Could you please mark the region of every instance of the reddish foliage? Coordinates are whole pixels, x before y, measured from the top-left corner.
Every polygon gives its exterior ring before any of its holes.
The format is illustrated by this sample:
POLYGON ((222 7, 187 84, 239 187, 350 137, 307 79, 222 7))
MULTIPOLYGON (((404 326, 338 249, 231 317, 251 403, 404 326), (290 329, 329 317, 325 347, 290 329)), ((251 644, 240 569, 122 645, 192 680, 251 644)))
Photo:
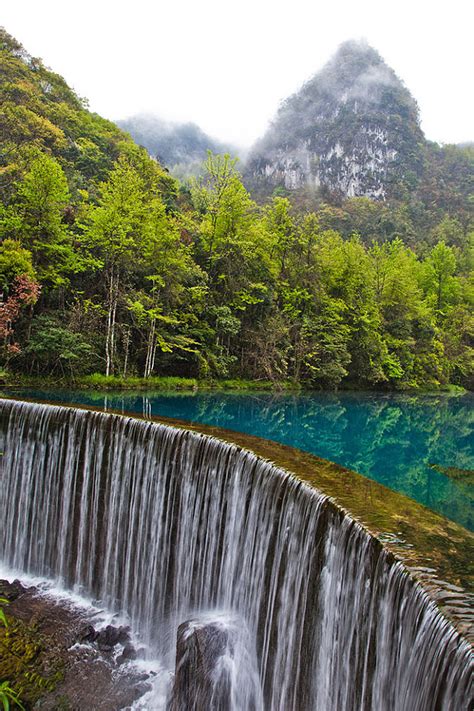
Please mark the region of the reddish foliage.
POLYGON ((38 300, 41 290, 41 285, 33 279, 25 274, 16 278, 14 284, 14 290, 17 296, 24 305, 33 305, 38 300))
POLYGON ((10 357, 18 354, 21 353, 21 349, 19 345, 16 343, 9 343, 11 344, 7 344, 6 351, 7 349, 7 353, 10 357))
POLYGON ((33 306, 37 301, 39 297, 41 289, 41 285, 26 274, 15 278, 10 296, 2 303, 0 303, 0 337, 4 342, 6 351, 9 356, 18 354, 21 351, 19 345, 13 342, 8 342, 13 334, 13 323, 19 316, 22 309, 28 306, 33 306))

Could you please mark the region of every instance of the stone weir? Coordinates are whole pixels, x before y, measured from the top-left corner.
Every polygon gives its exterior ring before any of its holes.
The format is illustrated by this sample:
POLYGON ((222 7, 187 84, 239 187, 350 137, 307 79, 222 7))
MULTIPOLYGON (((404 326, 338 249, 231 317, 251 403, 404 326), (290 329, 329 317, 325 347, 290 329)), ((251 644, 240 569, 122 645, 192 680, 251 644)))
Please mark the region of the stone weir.
POLYGON ((111 610, 125 614, 147 648, 171 673, 178 662, 165 706, 173 711, 207 709, 238 711, 349 711, 356 710, 425 711, 469 709, 474 701, 472 649, 420 585, 380 541, 323 494, 287 472, 234 445, 189 431, 121 416, 48 405, 1 400, 2 467, 0 548, 4 565, 27 573, 60 580, 65 586, 99 600, 111 610))

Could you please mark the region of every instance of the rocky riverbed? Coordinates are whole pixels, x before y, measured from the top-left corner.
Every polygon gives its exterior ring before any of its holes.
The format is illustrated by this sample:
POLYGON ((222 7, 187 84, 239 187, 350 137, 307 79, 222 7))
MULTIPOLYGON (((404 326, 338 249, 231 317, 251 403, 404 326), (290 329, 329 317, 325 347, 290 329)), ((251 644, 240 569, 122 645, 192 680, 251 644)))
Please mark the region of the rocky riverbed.
POLYGON ((18 692, 26 709, 48 711, 81 711, 85 709, 97 711, 117 711, 130 708, 134 702, 151 688, 154 673, 142 671, 134 661, 140 653, 133 644, 128 628, 114 623, 106 625, 104 620, 99 621, 97 612, 73 603, 62 597, 57 598, 41 587, 27 586, 16 580, 12 582, 0 579, 0 597, 9 601, 2 605, 9 625, 0 625, 0 681, 8 680, 11 687, 18 692))

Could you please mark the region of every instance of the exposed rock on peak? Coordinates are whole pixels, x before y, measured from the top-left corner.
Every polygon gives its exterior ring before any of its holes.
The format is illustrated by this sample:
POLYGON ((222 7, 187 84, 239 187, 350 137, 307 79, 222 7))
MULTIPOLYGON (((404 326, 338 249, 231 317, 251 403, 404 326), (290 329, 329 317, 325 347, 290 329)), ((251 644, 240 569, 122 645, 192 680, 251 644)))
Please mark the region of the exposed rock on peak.
POLYGON ((269 188, 281 186, 291 190, 310 185, 321 186, 349 197, 364 196, 384 199, 403 183, 408 187, 415 183, 421 168, 421 149, 425 140, 419 125, 417 104, 402 82, 376 51, 363 41, 348 41, 341 45, 331 60, 296 93, 283 102, 266 134, 254 147, 248 160, 247 177, 252 186, 269 188))

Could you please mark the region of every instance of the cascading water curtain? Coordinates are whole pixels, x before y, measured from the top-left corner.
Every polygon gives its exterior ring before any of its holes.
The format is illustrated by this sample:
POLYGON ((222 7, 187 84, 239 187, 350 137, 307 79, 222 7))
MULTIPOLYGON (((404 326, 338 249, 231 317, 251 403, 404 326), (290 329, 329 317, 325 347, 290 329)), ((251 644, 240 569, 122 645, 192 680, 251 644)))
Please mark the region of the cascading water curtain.
POLYGON ((59 580, 66 586, 98 599, 114 611, 125 612, 151 653, 173 670, 177 628, 188 620, 210 620, 229 629, 233 659, 229 667, 230 707, 235 711, 366 711, 467 711, 473 702, 473 650, 396 560, 368 533, 327 498, 289 474, 243 450, 207 436, 126 417, 53 406, 1 400, 2 486, 0 496, 1 531, 0 538, 3 563, 21 571, 59 580))

